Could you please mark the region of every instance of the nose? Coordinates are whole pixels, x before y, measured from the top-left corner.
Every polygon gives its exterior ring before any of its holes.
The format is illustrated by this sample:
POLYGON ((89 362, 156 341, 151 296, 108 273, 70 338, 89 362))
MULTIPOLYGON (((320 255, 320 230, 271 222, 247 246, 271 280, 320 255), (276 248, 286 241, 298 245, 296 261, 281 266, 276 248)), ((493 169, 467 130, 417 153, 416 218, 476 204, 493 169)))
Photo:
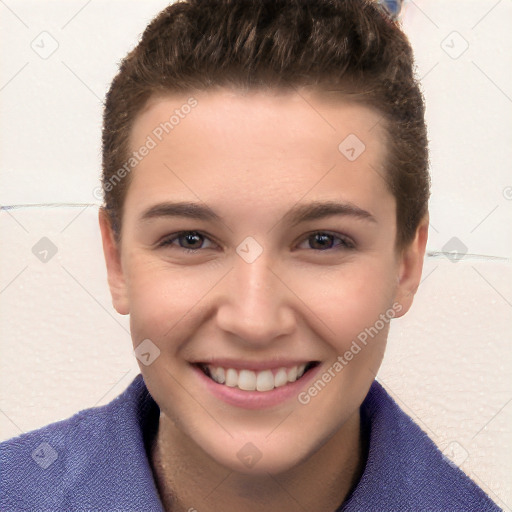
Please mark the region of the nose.
POLYGON ((219 328, 235 337, 239 343, 243 343, 252 348, 264 348, 271 344, 278 338, 291 334, 294 330, 296 321, 292 306, 294 294, 280 277, 278 267, 262 255, 255 262, 249 263, 235 255, 234 267, 228 275, 219 291, 221 295, 220 305, 217 309, 217 323, 219 328))

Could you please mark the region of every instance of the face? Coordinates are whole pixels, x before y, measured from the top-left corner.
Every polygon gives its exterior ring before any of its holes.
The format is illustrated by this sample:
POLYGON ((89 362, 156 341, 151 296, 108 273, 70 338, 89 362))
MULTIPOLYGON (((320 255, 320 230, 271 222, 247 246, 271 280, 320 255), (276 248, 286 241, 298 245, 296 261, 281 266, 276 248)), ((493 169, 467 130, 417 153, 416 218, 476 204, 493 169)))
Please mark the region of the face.
POLYGON ((235 471, 248 471, 247 456, 261 458, 250 470, 264 473, 286 470, 308 459, 335 434, 342 432, 364 399, 381 363, 390 320, 407 312, 419 281, 426 238, 426 224, 420 226, 415 240, 404 251, 396 251, 396 203, 383 178, 386 149, 377 112, 359 105, 326 99, 318 93, 242 92, 219 90, 194 94, 195 106, 186 109, 187 95, 153 99, 134 124, 131 140, 132 148, 151 147, 133 170, 124 208, 120 246, 115 245, 106 217, 99 216, 114 306, 121 314, 129 314, 134 348, 145 342, 146 362, 138 361, 147 386, 164 416, 200 450, 217 462, 235 471), (178 110, 171 129, 165 123, 178 110))

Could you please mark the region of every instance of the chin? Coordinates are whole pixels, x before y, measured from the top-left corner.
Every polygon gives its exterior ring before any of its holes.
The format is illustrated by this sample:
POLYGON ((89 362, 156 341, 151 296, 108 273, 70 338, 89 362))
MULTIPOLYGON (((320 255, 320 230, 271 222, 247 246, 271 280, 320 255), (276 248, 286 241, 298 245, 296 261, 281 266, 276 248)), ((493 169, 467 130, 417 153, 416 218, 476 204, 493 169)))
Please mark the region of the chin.
POLYGON ((259 436, 255 435, 251 438, 246 436, 219 443, 218 439, 208 446, 200 446, 215 462, 229 470, 240 474, 251 475, 257 477, 283 473, 295 468, 311 455, 312 447, 309 451, 302 441, 292 442, 289 437, 284 438, 289 442, 283 442, 282 438, 270 440, 265 438, 268 433, 263 433, 259 436), (297 445, 301 446, 301 450, 297 450, 297 445))

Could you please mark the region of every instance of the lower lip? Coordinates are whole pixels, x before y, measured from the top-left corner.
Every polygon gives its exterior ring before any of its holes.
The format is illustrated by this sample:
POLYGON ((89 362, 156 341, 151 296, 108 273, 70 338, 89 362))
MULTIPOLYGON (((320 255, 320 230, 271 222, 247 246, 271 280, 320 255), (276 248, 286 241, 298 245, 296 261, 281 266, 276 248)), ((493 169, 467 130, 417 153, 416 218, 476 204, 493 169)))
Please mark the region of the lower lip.
POLYGON ((231 405, 242 408, 249 409, 259 409, 270 408, 281 404, 288 400, 297 397, 300 392, 313 378, 317 373, 321 365, 318 365, 311 369, 296 381, 274 389, 270 391, 261 392, 257 391, 245 391, 235 387, 230 387, 223 384, 218 384, 210 378, 206 376, 202 370, 196 366, 192 365, 193 369, 206 387, 215 397, 231 405))

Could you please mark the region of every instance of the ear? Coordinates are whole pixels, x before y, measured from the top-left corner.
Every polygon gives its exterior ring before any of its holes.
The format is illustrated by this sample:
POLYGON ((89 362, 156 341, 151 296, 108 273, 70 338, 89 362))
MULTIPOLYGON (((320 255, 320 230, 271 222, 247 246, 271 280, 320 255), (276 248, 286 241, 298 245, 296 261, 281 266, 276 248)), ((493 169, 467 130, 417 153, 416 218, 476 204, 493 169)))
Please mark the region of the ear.
POLYGON ((99 213, 99 222, 101 233, 103 249, 107 269, 108 281, 114 307, 118 313, 125 315, 129 313, 129 305, 127 289, 121 261, 121 250, 115 239, 113 230, 107 213, 104 208, 100 208, 99 213))
POLYGON ((429 217, 427 213, 420 223, 416 231, 415 238, 409 245, 402 249, 400 256, 398 282, 395 299, 402 307, 397 317, 404 315, 410 308, 413 302, 414 296, 419 286, 423 267, 423 263, 428 235, 429 217))

